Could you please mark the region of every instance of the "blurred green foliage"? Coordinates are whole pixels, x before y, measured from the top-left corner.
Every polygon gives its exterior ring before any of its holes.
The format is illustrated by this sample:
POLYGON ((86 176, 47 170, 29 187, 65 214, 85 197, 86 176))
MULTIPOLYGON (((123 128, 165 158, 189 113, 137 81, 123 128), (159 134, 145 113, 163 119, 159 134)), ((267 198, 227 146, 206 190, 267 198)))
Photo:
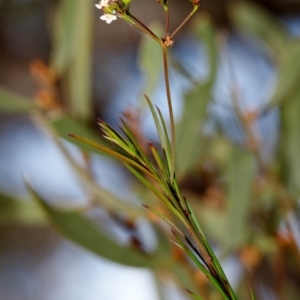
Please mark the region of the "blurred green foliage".
MULTIPOLYGON (((211 100, 218 64, 218 31, 206 16, 200 16, 191 27, 191 34, 205 46, 208 54, 210 72, 205 82, 194 82, 193 87, 186 93, 182 116, 177 125, 177 176, 207 235, 219 248, 224 256, 235 255, 245 267, 238 288, 240 299, 250 299, 249 291, 245 292, 246 282, 250 282, 258 299, 262 299, 258 288, 264 282, 259 273, 265 265, 275 268, 282 263, 285 267, 277 271, 284 273, 281 284, 272 281, 271 288, 283 299, 295 300, 299 298, 300 258, 297 232, 289 221, 288 214, 299 215, 299 209, 297 201, 300 190, 300 92, 299 88, 300 76, 300 44, 298 39, 292 39, 277 19, 259 7, 244 3, 236 3, 231 9, 231 18, 235 30, 255 37, 268 51, 270 59, 276 66, 278 73, 275 92, 271 100, 255 118, 275 107, 280 111, 280 129, 276 155, 270 163, 263 165, 251 143, 244 145, 236 145, 221 132, 213 136, 206 136, 201 127, 207 119, 207 108, 211 100), (280 223, 287 223, 287 235, 282 235, 278 228, 280 223), (204 185, 200 192, 191 185, 191 178, 196 178, 199 186, 204 185), (208 163, 213 169, 207 169, 208 163)), ((65 104, 52 114, 49 108, 37 102, 15 94, 0 86, 0 110, 4 113, 38 115, 39 122, 51 135, 83 183, 91 200, 91 206, 84 209, 68 209, 50 205, 30 187, 31 200, 15 199, 13 195, 0 194, 0 222, 5 223, 17 222, 23 225, 44 224, 48 220, 65 236, 81 246, 105 258, 128 265, 151 268, 157 275, 168 274, 186 286, 194 290, 198 289, 210 299, 219 299, 207 287, 207 282, 199 279, 191 264, 167 243, 169 232, 141 208, 127 203, 99 187, 90 172, 89 163, 82 167, 78 165, 61 143, 61 138, 78 145, 85 157, 91 156, 95 149, 68 137, 68 133, 78 134, 100 143, 105 143, 99 135, 89 126, 93 112, 91 101, 92 73, 92 53, 93 1, 62 0, 56 8, 52 39, 52 53, 49 68, 55 75, 54 89, 59 81, 65 86, 60 96, 65 104), (122 215, 121 226, 125 229, 134 228, 138 217, 148 217, 155 229, 160 243, 156 250, 150 253, 142 253, 139 241, 132 240, 128 245, 121 245, 100 228, 85 212, 94 207, 102 207, 112 216, 122 215)), ((147 75, 146 92, 151 95, 158 81, 161 65, 155 43, 143 38, 140 48, 139 57, 143 70, 147 75)), ((143 190, 143 203, 154 204, 160 209, 164 209, 147 190, 143 190)), ((251 123, 241 112, 239 117, 247 137, 251 123)))

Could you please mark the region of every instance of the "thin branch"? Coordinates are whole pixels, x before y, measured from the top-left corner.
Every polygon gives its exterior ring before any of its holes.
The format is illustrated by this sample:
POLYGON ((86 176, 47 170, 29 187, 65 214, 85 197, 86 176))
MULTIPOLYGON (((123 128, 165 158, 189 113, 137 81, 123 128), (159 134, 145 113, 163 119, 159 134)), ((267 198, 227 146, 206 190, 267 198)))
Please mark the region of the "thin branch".
POLYGON ((161 43, 161 39, 152 31, 144 24, 142 22, 129 12, 127 12, 126 17, 127 19, 128 17, 128 21, 140 29, 145 33, 151 37, 156 41, 159 43, 161 43))
POLYGON ((193 8, 192 12, 187 16, 184 20, 175 30, 172 34, 171 33, 170 39, 173 39, 174 37, 178 32, 188 21, 195 13, 198 10, 199 6, 200 5, 195 5, 193 8))

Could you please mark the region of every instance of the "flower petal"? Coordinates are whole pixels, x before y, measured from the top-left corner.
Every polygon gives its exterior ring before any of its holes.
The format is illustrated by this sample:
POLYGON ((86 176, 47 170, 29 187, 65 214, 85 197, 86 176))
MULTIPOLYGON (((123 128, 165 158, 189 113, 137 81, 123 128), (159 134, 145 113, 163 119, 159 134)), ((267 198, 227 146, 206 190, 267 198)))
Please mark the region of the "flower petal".
POLYGON ((106 21, 107 24, 109 24, 113 21, 117 19, 118 18, 114 15, 110 14, 105 14, 101 16, 100 19, 104 21, 106 21))

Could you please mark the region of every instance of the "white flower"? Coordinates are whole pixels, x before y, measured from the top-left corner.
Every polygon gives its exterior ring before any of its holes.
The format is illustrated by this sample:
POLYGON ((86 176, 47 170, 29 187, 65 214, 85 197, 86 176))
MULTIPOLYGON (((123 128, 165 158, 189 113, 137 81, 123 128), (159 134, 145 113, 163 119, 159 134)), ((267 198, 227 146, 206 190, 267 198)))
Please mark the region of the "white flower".
POLYGON ((107 24, 109 24, 113 21, 117 19, 118 18, 114 15, 110 14, 105 14, 101 16, 100 19, 104 21, 106 21, 107 24))
POLYGON ((109 0, 102 0, 98 2, 100 3, 99 4, 95 4, 95 5, 98 9, 102 9, 103 7, 107 7, 109 4, 109 0))

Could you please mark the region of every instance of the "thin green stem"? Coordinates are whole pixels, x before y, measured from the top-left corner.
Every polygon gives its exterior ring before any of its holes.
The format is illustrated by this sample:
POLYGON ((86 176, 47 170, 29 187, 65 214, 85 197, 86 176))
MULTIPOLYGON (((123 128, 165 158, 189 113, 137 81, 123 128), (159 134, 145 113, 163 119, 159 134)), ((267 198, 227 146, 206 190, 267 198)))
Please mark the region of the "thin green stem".
POLYGON ((188 21, 195 13, 198 10, 199 6, 200 5, 195 5, 193 8, 192 12, 187 16, 184 20, 175 30, 170 36, 170 39, 174 39, 173 38, 178 32, 188 21))
POLYGON ((129 12, 128 11, 125 17, 124 16, 125 21, 127 19, 130 23, 134 25, 141 30, 146 34, 153 38, 156 42, 161 43, 161 39, 152 31, 144 24, 142 22, 129 12))
POLYGON ((167 46, 162 43, 161 42, 163 53, 163 62, 164 70, 165 82, 166 90, 168 105, 169 114, 171 131, 171 155, 172 159, 171 163, 170 182, 172 183, 174 178, 175 168, 175 124, 173 111, 171 95, 170 88, 169 78, 168 61, 168 57, 167 46))

